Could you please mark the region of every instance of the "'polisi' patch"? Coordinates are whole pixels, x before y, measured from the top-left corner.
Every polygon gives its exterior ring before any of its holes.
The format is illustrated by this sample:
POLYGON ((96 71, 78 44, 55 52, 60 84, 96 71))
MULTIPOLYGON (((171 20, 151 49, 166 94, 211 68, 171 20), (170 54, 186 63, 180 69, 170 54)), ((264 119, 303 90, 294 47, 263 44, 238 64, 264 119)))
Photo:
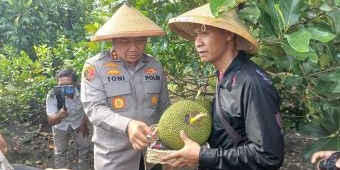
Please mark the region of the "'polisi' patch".
POLYGON ((96 68, 94 66, 90 65, 86 66, 85 66, 84 72, 83 75, 84 73, 84 77, 87 81, 91 82, 95 76, 96 68))
POLYGON ((154 68, 148 68, 144 70, 145 74, 150 74, 148 75, 153 74, 154 74, 158 71, 154 68))
POLYGON ((116 96, 118 97, 114 97, 112 100, 112 105, 114 109, 121 109, 125 108, 125 98, 120 96, 116 96))
POLYGON ((106 72, 108 75, 117 75, 115 76, 120 75, 121 75, 121 72, 123 71, 116 69, 111 69, 106 72))
POLYGON ((267 74, 258 69, 256 69, 256 73, 260 75, 264 80, 270 84, 272 84, 272 80, 271 82, 270 78, 268 78, 267 74))
POLYGON ((111 62, 109 62, 102 65, 105 67, 115 68, 119 67, 119 64, 111 62))

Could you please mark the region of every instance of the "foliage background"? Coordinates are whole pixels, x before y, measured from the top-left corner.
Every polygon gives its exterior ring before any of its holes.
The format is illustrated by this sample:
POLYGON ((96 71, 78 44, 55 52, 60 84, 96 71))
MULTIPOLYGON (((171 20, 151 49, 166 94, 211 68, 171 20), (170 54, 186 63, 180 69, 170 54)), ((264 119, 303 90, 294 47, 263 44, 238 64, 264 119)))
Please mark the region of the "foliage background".
MULTIPOLYGON (((260 45, 259 53, 251 58, 255 62, 266 69, 273 79, 282 99, 282 111, 285 128, 293 128, 312 136, 316 141, 307 148, 306 159, 315 150, 331 149, 340 150, 340 113, 339 109, 340 99, 340 0, 248 0, 240 5, 239 14, 259 41, 260 45)), ((125 0, 62 0, 58 1, 48 0, 0 0, 0 122, 0 131, 3 131, 3 125, 14 119, 19 121, 32 123, 45 118, 44 107, 46 94, 56 83, 54 77, 55 71, 63 67, 74 67, 80 75, 84 61, 98 52, 109 48, 111 44, 89 42, 89 38, 113 13, 125 0)), ((201 63, 193 48, 193 44, 172 33, 168 28, 167 23, 169 19, 208 2, 207 0, 129 0, 130 3, 163 28, 168 33, 164 37, 150 39, 147 52, 153 55, 162 62, 168 74, 169 89, 173 97, 189 98, 193 99, 198 95, 211 99, 215 82, 213 75, 214 68, 211 64, 201 63)), ((216 16, 222 16, 225 9, 236 8, 237 2, 224 0, 211 0, 211 7, 216 16)))

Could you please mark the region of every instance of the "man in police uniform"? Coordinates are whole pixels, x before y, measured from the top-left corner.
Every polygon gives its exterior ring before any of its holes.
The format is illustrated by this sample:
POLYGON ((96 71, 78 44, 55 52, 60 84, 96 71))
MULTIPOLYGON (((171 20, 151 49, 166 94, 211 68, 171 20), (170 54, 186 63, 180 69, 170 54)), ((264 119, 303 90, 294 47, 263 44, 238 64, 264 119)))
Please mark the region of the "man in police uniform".
POLYGON ((182 131, 181 136, 185 144, 182 149, 163 158, 163 161, 167 161, 172 167, 185 166, 198 166, 202 169, 245 170, 274 170, 279 169, 282 164, 284 156, 282 128, 280 118, 280 98, 270 79, 264 70, 248 59, 248 54, 255 54, 258 46, 256 39, 249 33, 246 27, 239 19, 236 11, 231 10, 219 18, 215 18, 210 11, 209 4, 206 4, 183 14, 177 17, 170 19, 169 26, 171 30, 188 39, 194 41, 196 50, 202 62, 211 62, 217 70, 218 81, 214 103, 213 112, 213 124, 211 136, 208 141, 211 148, 204 148, 188 138, 182 131))
POLYGON ((94 166, 96 170, 133 170, 144 169, 142 151, 148 146, 149 142, 147 135, 153 135, 149 126, 158 122, 161 115, 170 104, 165 73, 160 63, 152 57, 144 53, 147 42, 147 37, 152 36, 160 36, 166 34, 162 29, 134 8, 127 5, 122 5, 115 13, 97 32, 92 38, 91 41, 111 40, 113 46, 111 50, 106 52, 102 52, 87 60, 84 66, 82 75, 81 98, 85 111, 94 127, 94 132, 92 140, 94 143, 94 166))

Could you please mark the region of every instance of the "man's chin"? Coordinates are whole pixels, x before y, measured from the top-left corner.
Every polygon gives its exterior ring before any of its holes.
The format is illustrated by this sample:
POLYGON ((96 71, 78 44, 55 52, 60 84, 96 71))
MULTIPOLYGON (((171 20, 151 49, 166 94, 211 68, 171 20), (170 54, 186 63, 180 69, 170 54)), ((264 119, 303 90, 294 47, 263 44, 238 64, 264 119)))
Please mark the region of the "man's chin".
POLYGON ((205 57, 200 57, 201 62, 209 62, 207 58, 205 57))

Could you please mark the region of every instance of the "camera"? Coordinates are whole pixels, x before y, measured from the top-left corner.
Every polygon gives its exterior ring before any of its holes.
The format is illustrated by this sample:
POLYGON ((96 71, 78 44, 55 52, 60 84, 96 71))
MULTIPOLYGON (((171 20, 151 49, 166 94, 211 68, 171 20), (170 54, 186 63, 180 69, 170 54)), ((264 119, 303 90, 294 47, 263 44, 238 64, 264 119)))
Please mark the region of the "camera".
POLYGON ((335 166, 335 162, 336 163, 339 158, 340 160, 340 152, 336 152, 332 154, 328 159, 322 160, 319 164, 319 169, 322 170, 340 170, 340 169, 339 169, 335 166))
POLYGON ((53 89, 55 95, 74 95, 75 91, 75 89, 74 85, 57 85, 59 86, 55 86, 53 89))

